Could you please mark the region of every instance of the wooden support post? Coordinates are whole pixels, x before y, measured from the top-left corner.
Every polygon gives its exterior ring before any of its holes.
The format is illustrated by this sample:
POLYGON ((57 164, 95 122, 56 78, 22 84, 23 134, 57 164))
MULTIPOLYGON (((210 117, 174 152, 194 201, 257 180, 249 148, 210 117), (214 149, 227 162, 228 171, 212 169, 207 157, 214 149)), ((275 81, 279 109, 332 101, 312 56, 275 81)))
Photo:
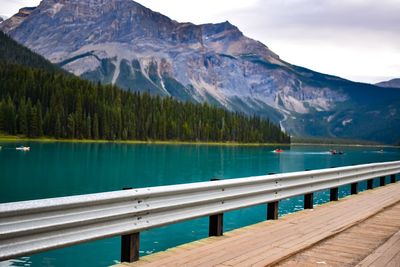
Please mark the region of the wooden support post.
POLYGON ((209 218, 209 236, 222 236, 223 234, 223 213, 221 214, 211 215, 209 218))
MULTIPOLYGON (((279 215, 279 201, 274 201, 276 202, 271 202, 267 204, 267 220, 277 220, 279 215)), ((273 175, 277 173, 275 173, 271 172, 267 174, 269 175, 273 175)), ((278 183, 277 180, 276 183, 278 183)))
MULTIPOLYGON (((304 195, 304 209, 313 209, 313 193, 309 193, 304 195)), ((310 169, 306 169, 305 171, 310 171, 310 169)))
POLYGON ((381 177, 380 178, 380 186, 385 186, 386 185, 385 178, 387 177, 383 176, 381 177))
POLYGON ((277 220, 278 218, 279 212, 278 214, 279 208, 279 201, 274 201, 276 202, 272 202, 268 203, 267 210, 267 219, 270 220, 277 220))
POLYGON ((304 195, 304 209, 313 209, 313 193, 309 193, 304 195))
POLYGON ((330 201, 338 201, 338 187, 334 188, 331 188, 330 191, 330 201))
MULTIPOLYGON (((223 234, 223 213, 219 214, 217 214, 209 216, 209 236, 222 236, 223 234)), ((210 180, 213 181, 217 181, 221 179, 214 178, 210 180)))
POLYGON ((352 183, 351 186, 351 195, 358 194, 358 183, 356 182, 357 183, 352 183))
POLYGON ((392 175, 391 176, 391 183, 396 183, 396 175, 394 174, 392 175))
POLYGON ((139 256, 140 238, 140 233, 132 233, 134 234, 123 235, 121 238, 121 262, 134 262, 139 260, 139 256))
POLYGON ((368 190, 373 189, 373 179, 369 179, 368 181, 367 179, 367 188, 368 190))
MULTIPOLYGON (((140 237, 140 233, 138 232, 136 233, 135 233, 124 235, 121 236, 121 262, 134 262, 139 260, 140 237)), ((123 188, 123 190, 129 190, 133 188, 131 188, 123 188)))

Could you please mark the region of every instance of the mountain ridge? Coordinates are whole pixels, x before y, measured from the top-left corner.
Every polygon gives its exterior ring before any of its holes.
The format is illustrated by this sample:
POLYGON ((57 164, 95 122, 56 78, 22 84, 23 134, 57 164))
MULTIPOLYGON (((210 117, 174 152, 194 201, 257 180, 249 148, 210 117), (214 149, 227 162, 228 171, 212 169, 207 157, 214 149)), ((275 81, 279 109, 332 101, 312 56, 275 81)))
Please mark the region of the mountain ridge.
MULTIPOLYGON (((400 98, 397 93, 370 85, 351 82, 338 77, 323 74, 290 64, 282 60, 264 44, 247 37, 235 26, 228 22, 197 25, 190 23, 179 23, 130 0, 93 0, 89 1, 71 0, 45 0, 27 16, 15 23, 10 19, 1 24, 0 28, 10 34, 13 38, 78 76, 94 81, 116 84, 128 90, 140 91, 163 96, 171 96, 182 101, 206 102, 232 110, 269 117, 289 133, 296 136, 309 136, 351 138, 358 137, 351 135, 360 133, 357 111, 372 112, 379 106, 390 105, 394 115, 386 119, 393 121, 399 111, 397 104, 390 101, 400 98)), ((362 138, 376 140, 376 132, 382 131, 373 127, 363 134, 362 138)), ((393 142, 396 137, 387 136, 378 138, 387 142, 393 142)), ((373 114, 382 114, 382 109, 373 114)))
POLYGON ((380 82, 375 84, 377 86, 383 87, 396 88, 400 88, 400 78, 394 78, 396 79, 392 79, 387 81, 380 82))

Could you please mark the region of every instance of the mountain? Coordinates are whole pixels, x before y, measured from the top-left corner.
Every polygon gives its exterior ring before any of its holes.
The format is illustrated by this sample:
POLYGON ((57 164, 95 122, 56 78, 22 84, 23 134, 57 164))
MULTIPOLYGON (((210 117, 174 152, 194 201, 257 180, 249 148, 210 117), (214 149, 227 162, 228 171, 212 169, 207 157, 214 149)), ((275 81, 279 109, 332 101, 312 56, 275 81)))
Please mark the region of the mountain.
POLYGON ((95 84, 70 74, 55 66, 42 57, 34 53, 12 40, 5 34, 0 32, 0 133, 33 137, 48 136, 58 138, 125 140, 169 140, 215 142, 278 143, 290 143, 290 138, 280 130, 278 126, 258 117, 235 113, 205 104, 183 103, 168 97, 162 98, 145 93, 141 94, 124 91, 115 86, 95 84))
POLYGON ((3 15, 0 15, 0 23, 1 23, 6 20, 9 18, 3 15))
POLYGON ((376 86, 384 87, 395 88, 400 88, 400 78, 395 78, 397 79, 393 79, 388 81, 381 82, 376 84, 376 86))
POLYGON ((357 83, 289 64, 261 43, 247 37, 235 26, 227 22, 212 24, 195 25, 191 23, 180 23, 130 0, 43 0, 38 7, 23 9, 17 14, 1 24, 0 28, 17 41, 62 67, 66 70, 89 80, 115 84, 127 90, 144 91, 154 95, 169 96, 181 100, 201 103, 205 102, 232 110, 268 117, 292 135, 306 137, 334 137, 373 140, 392 143, 399 139, 400 125, 399 116, 400 91, 357 83))

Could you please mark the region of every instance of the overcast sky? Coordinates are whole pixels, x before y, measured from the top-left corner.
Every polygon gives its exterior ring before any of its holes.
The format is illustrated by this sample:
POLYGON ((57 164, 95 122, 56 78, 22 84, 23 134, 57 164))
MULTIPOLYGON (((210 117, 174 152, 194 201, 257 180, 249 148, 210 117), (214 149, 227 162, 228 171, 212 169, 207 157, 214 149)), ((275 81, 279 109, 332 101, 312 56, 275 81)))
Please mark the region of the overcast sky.
MULTIPOLYGON (((339 76, 353 80, 373 83, 384 80, 400 77, 400 0, 196 0, 136 0, 141 4, 181 22, 205 23, 229 21, 238 27, 247 36, 261 41, 282 58, 290 63, 310 68, 314 70, 339 76)), ((37 5, 41 0, 0 0, 0 14, 9 16, 15 13, 20 7, 37 5)))

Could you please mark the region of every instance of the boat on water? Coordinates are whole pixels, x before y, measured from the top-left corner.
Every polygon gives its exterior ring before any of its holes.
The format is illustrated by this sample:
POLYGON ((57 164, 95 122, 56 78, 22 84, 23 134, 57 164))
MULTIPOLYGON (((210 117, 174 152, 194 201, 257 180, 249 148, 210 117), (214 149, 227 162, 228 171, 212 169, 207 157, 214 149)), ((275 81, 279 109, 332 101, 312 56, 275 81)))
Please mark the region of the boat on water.
POLYGON ((332 155, 341 155, 345 153, 342 151, 337 151, 336 149, 333 149, 329 150, 329 153, 332 155))
POLYGON ((280 153, 284 152, 284 150, 279 148, 272 151, 275 153, 280 153))
POLYGON ((19 151, 30 151, 30 147, 20 146, 21 147, 16 147, 16 150, 19 151))

